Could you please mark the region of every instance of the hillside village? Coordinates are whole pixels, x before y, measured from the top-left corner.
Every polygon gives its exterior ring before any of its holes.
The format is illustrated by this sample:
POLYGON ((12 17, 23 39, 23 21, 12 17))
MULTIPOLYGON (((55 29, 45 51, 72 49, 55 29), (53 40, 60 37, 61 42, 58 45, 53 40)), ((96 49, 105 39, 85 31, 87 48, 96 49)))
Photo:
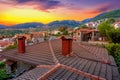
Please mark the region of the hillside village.
POLYGON ((0 80, 120 80, 120 0, 0 0, 0 80))
MULTIPOLYGON (((30 32, 26 34, 25 33, 21 34, 16 34, 12 37, 5 37, 1 36, 0 43, 0 58, 1 62, 4 62, 6 67, 6 74, 12 75, 8 78, 10 78, 13 80, 61 80, 90 80, 88 79, 95 80, 118 80, 120 79, 120 75, 118 71, 120 68, 120 64, 115 62, 119 57, 117 58, 113 55, 109 53, 110 52, 105 49, 105 44, 109 44, 109 40, 106 39, 107 36, 103 36, 100 32, 99 26, 103 23, 106 22, 108 23, 108 21, 112 22, 111 25, 115 30, 120 29, 120 24, 119 20, 114 20, 112 18, 108 19, 105 19, 92 22, 85 23, 84 25, 75 27, 76 28, 70 28, 66 26, 62 26, 56 29, 47 31, 42 31, 36 32, 32 30, 30 30, 30 32)), ((120 38, 119 36, 118 39, 120 38)))
MULTIPOLYGON (((55 39, 60 36, 63 35, 67 35, 71 36, 75 39, 79 41, 104 41, 99 33, 98 27, 102 22, 107 20, 108 19, 103 19, 101 20, 100 20, 92 22, 85 23, 84 25, 78 27, 72 28, 70 28, 66 26, 62 26, 59 28, 53 30, 49 30, 45 31, 45 30, 38 32, 34 31, 34 29, 29 29, 29 33, 25 34, 27 33, 21 33, 17 34, 12 37, 8 36, 7 38, 7 36, 5 37, 1 35, 0 38, 0 42, 1 42, 0 46, 1 46, 0 50, 2 51, 4 49, 8 46, 10 45, 8 44, 13 45, 14 42, 16 42, 16 38, 19 36, 25 36, 26 38, 26 45, 28 45, 39 42, 42 42, 46 40, 50 40, 55 39), (65 33, 59 29, 62 29, 62 28, 67 32, 65 33), (65 28, 67 29, 64 29, 65 28)), ((112 24, 113 25, 115 29, 120 28, 120 21, 117 21, 112 24)))

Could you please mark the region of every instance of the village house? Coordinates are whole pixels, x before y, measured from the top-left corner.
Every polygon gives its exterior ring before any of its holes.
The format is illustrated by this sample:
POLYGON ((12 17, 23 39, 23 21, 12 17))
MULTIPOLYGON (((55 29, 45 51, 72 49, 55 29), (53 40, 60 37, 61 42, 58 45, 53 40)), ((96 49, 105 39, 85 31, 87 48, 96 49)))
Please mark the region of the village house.
POLYGON ((18 36, 22 36, 26 37, 27 42, 29 40, 31 40, 31 35, 29 34, 17 34, 12 38, 17 38, 18 36))
POLYGON ((0 40, 3 39, 3 36, 0 35, 0 40))
POLYGON ((31 32, 30 34, 32 39, 31 39, 33 43, 37 43, 45 41, 44 40, 44 38, 45 34, 41 32, 31 32))
POLYGON ((74 31, 73 29, 69 28, 67 30, 69 35, 70 33, 71 37, 74 31))
POLYGON ((120 21, 118 22, 116 22, 112 25, 114 25, 115 29, 120 28, 120 21))
POLYGON ((76 42, 71 38, 67 38, 63 36, 61 39, 51 40, 53 41, 46 41, 30 46, 25 46, 25 37, 18 37, 18 48, 13 50, 5 51, 2 54, 3 57, 6 58, 6 62, 7 73, 10 74, 14 75, 14 78, 11 80, 87 80, 119 80, 120 78, 118 70, 114 60, 112 56, 110 56, 104 48, 97 47, 88 45, 84 45, 76 42))
POLYGON ((14 42, 10 41, 6 41, 0 40, 0 53, 2 51, 7 47, 11 45, 14 45, 14 42))
POLYGON ((105 21, 109 20, 106 18, 104 19, 98 20, 93 22, 89 22, 84 25, 88 26, 88 28, 97 28, 99 24, 100 24, 104 21, 105 21))
POLYGON ((18 38, 16 37, 22 36, 26 37, 26 44, 30 42, 35 43, 43 42, 44 40, 44 38, 47 34, 44 32, 32 32, 28 34, 17 34, 12 38, 18 38))
POLYGON ((75 31, 74 36, 77 40, 82 41, 98 41, 100 37, 99 32, 97 29, 90 29, 86 28, 82 28, 80 29, 75 31))
POLYGON ((54 30, 50 33, 55 35, 58 34, 62 34, 62 32, 58 30, 54 30))
POLYGON ((94 22, 90 22, 85 24, 88 28, 97 28, 99 24, 100 23, 94 22))

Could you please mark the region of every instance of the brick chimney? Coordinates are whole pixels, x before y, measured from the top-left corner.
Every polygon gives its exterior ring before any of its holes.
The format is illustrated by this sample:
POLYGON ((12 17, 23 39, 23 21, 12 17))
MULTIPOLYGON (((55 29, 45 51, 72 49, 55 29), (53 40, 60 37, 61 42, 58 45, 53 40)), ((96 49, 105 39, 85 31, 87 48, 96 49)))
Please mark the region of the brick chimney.
POLYGON ((25 39, 27 39, 23 36, 19 36, 18 39, 18 53, 25 53, 25 39))
POLYGON ((61 37, 62 41, 62 55, 67 56, 71 56, 72 52, 72 43, 73 39, 71 38, 66 38, 63 36, 61 37))

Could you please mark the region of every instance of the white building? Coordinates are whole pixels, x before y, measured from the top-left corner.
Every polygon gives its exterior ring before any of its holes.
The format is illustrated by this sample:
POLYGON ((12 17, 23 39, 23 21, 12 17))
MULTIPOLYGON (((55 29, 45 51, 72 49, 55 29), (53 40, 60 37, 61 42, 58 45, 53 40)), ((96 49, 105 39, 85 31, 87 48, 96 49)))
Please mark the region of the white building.
POLYGON ((56 34, 60 33, 60 34, 62 33, 58 30, 54 30, 53 32, 52 30, 52 34, 56 34))
POLYGON ((94 22, 91 22, 84 24, 90 28, 97 28, 99 24, 100 23, 94 22))
POLYGON ((114 24, 115 29, 120 28, 120 22, 117 22, 115 23, 114 24))

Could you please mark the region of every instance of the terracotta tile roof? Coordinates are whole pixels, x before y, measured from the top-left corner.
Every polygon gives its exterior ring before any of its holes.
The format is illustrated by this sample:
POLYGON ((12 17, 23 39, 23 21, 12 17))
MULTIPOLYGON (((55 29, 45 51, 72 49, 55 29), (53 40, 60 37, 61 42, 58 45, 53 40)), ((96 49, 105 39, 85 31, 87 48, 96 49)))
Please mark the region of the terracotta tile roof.
POLYGON ((90 29, 82 28, 76 31, 77 32, 82 32, 89 33, 95 31, 99 31, 95 29, 90 29))
POLYGON ((13 37, 16 38, 19 36, 23 36, 26 37, 26 40, 30 40, 31 39, 31 35, 29 34, 17 34, 13 37))
POLYGON ((13 44, 13 42, 10 42, 0 41, 0 46, 3 47, 13 44))
POLYGON ((39 37, 43 38, 44 36, 42 32, 33 32, 29 33, 31 34, 33 38, 41 38, 39 37))
POLYGON ((12 50, 5 52, 3 52, 3 55, 9 59, 16 60, 18 60, 26 62, 37 65, 44 64, 48 65, 53 64, 54 64, 53 56, 51 55, 51 51, 50 51, 48 42, 40 42, 42 43, 38 44, 26 47, 26 52, 23 54, 19 54, 17 50, 17 49, 12 50))
POLYGON ((41 68, 38 67, 34 68, 34 69, 24 73, 24 74, 20 76, 13 80, 36 80, 45 73, 51 69, 49 68, 41 68))
MULTIPOLYGON (((69 69, 63 68, 58 68, 55 72, 50 75, 49 76, 45 73, 47 76, 47 80, 85 80, 91 78, 85 75, 92 75, 92 77, 99 77, 108 80, 118 80, 120 79, 119 76, 120 76, 118 72, 117 67, 112 56, 109 56, 106 50, 103 48, 96 47, 88 45, 79 44, 75 42, 73 44, 73 56, 71 57, 64 57, 61 52, 61 40, 59 39, 57 40, 55 40, 47 42, 43 42, 32 46, 28 46, 25 54, 17 54, 17 50, 13 50, 9 51, 3 53, 4 56, 10 59, 13 59, 31 63, 31 64, 42 65, 48 65, 48 66, 52 65, 56 65, 58 63, 67 66, 68 68, 69 69), (78 72, 81 72, 85 74, 84 76, 79 74, 75 72, 72 72, 71 73, 71 68, 74 68, 73 69, 73 71, 76 70, 78 70, 78 72)), ((32 71, 24 73, 23 75, 31 75, 29 77, 27 77, 29 80, 38 80, 35 78, 30 78, 31 76, 32 75, 38 75, 37 72, 41 72, 41 71, 45 69, 37 68, 41 70, 34 71, 34 68, 32 71)), ((25 80, 26 78, 25 76, 23 76, 21 74, 21 76, 15 79, 20 80, 21 78, 22 77, 22 80, 25 80)), ((39 75, 39 79, 41 76, 45 77, 42 75, 39 75)), ((43 80, 45 79, 40 79, 43 80)), ((42 73, 38 73, 40 74, 42 73)), ((48 71, 49 73, 49 70, 48 71)))
POLYGON ((120 24, 120 21, 116 22, 113 24, 120 24))
POLYGON ((61 67, 60 69, 59 67, 59 69, 55 71, 56 72, 52 74, 45 80, 61 80, 59 79, 64 80, 73 80, 74 79, 78 80, 78 79, 82 80, 83 78, 90 79, 90 78, 84 76, 76 73, 67 69, 61 67), (75 77, 76 76, 78 77, 75 77))
POLYGON ((64 65, 60 64, 57 64, 57 66, 49 67, 44 67, 46 66, 42 67, 38 67, 33 69, 29 71, 24 73, 24 74, 20 76, 13 80, 78 80, 91 79, 95 79, 93 80, 97 79, 102 80, 106 80, 104 78, 92 75, 92 74, 84 72, 80 70, 78 70, 74 68, 64 65))

